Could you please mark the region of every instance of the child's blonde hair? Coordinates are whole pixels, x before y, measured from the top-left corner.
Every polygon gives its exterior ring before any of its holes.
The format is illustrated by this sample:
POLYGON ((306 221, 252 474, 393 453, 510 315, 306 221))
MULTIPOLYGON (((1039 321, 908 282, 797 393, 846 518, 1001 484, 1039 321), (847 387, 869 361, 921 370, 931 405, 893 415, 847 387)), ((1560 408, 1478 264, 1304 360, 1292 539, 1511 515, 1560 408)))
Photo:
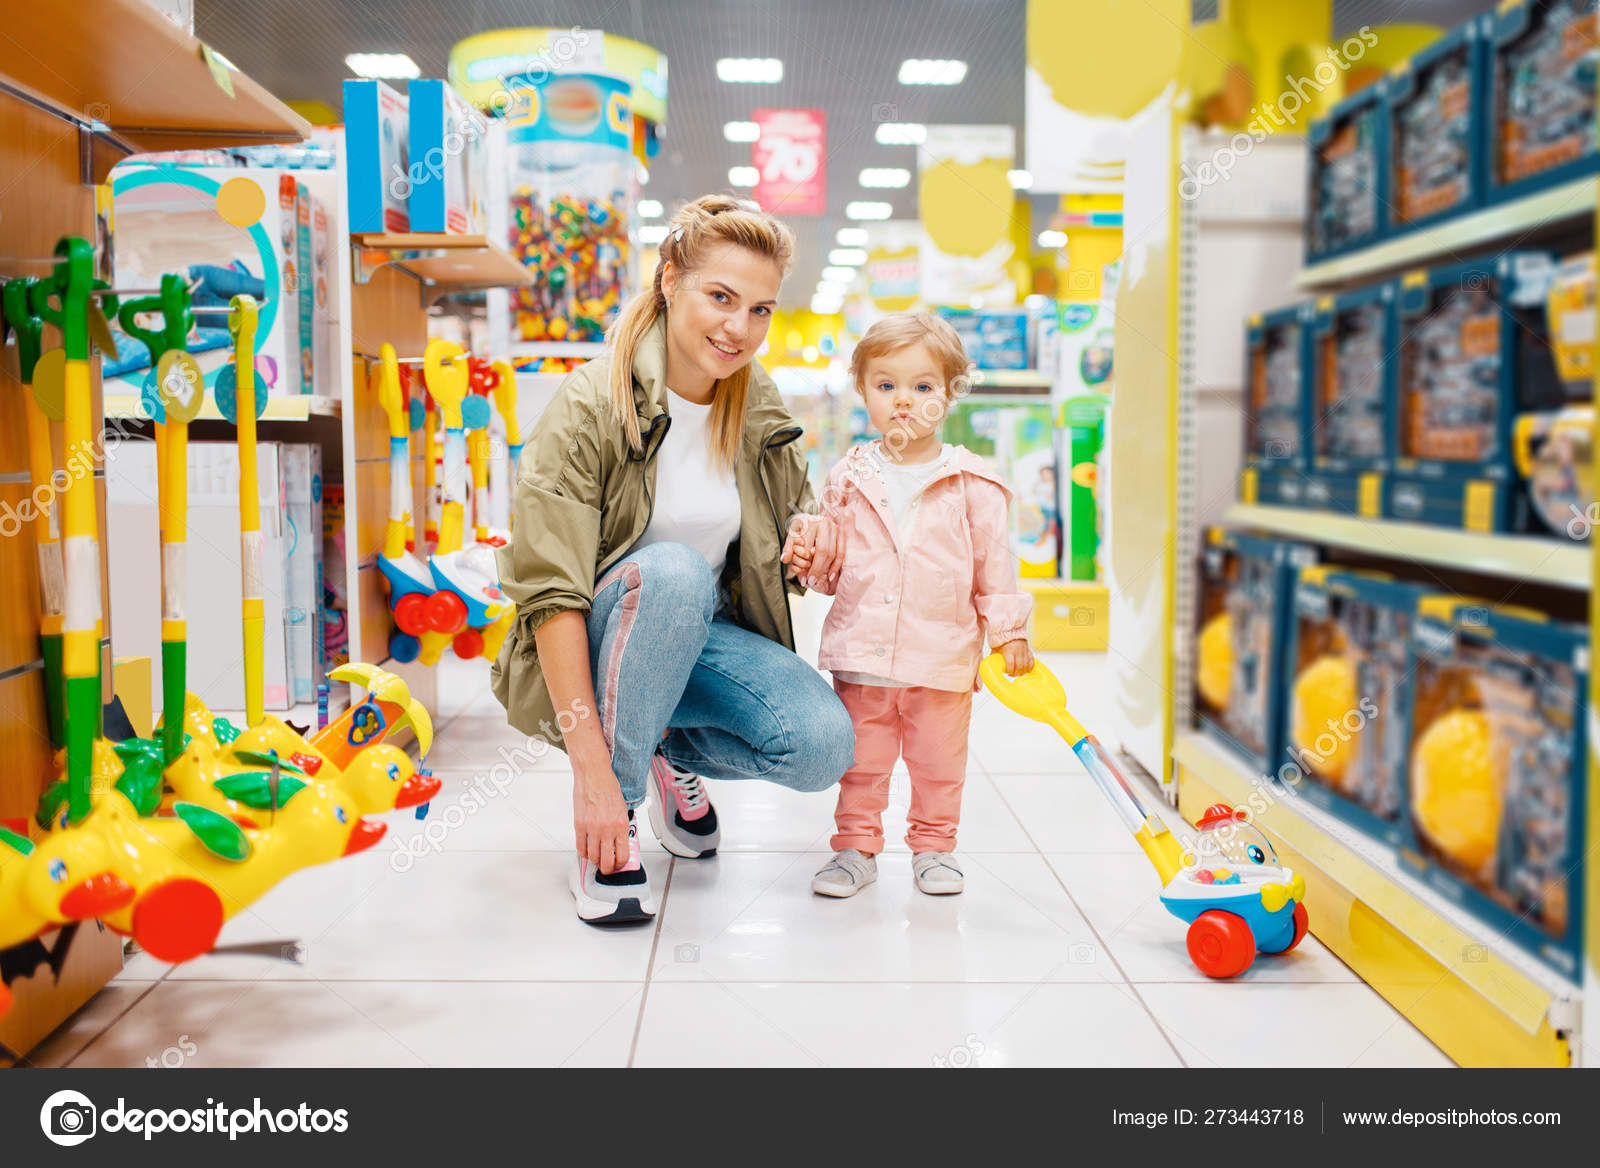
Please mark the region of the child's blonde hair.
MULTIPOLYGON (((671 263, 680 276, 698 269, 709 249, 718 244, 736 245, 773 261, 781 278, 787 275, 793 259, 794 237, 789 228, 774 216, 748 207, 734 196, 708 195, 683 205, 671 219, 665 239, 659 245, 659 259, 651 287, 640 292, 623 309, 608 335, 612 350, 609 387, 614 416, 621 425, 632 450, 642 452, 643 443, 633 399, 633 358, 637 344, 667 308, 662 282, 666 264, 671 263)), ((751 368, 749 363, 715 383, 709 424, 713 459, 721 466, 730 467, 742 439, 751 368)))
POLYGON ((872 325, 856 346, 851 360, 851 373, 858 392, 864 393, 864 382, 870 361, 920 342, 928 349, 945 384, 945 395, 947 399, 964 390, 971 365, 959 335, 947 321, 924 311, 909 311, 891 314, 872 325))

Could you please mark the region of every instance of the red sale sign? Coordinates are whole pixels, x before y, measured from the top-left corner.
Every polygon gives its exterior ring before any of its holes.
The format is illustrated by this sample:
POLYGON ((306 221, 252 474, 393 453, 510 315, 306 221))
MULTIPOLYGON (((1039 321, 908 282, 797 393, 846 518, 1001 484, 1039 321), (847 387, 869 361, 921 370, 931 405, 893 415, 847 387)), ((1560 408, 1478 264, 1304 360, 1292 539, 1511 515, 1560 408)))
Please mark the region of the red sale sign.
POLYGON ((752 145, 753 164, 759 176, 753 197, 763 209, 774 213, 798 215, 823 215, 826 205, 825 111, 820 109, 757 109, 751 115, 759 129, 759 138, 752 145))

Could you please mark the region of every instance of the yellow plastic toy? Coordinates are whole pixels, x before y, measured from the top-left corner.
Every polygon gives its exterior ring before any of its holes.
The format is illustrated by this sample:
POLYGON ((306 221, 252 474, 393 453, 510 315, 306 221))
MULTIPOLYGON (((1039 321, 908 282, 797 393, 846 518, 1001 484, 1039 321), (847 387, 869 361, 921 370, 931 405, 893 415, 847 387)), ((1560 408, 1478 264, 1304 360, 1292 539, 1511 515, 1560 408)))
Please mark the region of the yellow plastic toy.
POLYGON ((1492 739, 1488 716, 1480 710, 1456 708, 1435 719, 1418 738, 1413 750, 1411 776, 1413 810, 1421 832, 1446 855, 1471 872, 1477 873, 1493 861, 1503 804, 1492 758, 1492 739))
MULTIPOLYGON (((0 828, 0 950, 27 941, 44 931, 75 921, 92 919, 130 903, 135 890, 112 870, 112 859, 103 839, 81 833, 57 836, 38 843, 5 828, 0 828)), ((0 1003, 0 1017, 6 1011, 0 1003)))
POLYGON ((1233 664, 1232 630, 1230 615, 1224 610, 1213 617, 1204 625, 1199 637, 1196 682, 1203 699, 1216 710, 1226 710, 1230 693, 1233 664))
POLYGON ((1344 656, 1330 654, 1316 658, 1295 678, 1292 693, 1291 738, 1297 754, 1320 776, 1336 787, 1342 786, 1351 761, 1357 757, 1361 729, 1336 733, 1329 730, 1329 725, 1340 726, 1347 713, 1358 708, 1356 664, 1344 656))

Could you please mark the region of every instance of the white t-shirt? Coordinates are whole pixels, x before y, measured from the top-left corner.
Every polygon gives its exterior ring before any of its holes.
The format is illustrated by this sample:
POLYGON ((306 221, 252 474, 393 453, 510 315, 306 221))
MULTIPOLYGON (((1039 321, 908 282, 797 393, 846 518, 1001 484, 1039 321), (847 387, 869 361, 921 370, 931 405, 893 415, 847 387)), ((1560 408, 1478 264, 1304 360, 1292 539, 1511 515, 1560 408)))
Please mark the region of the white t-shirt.
MULTIPOLYGON (((881 446, 875 446, 869 454, 878 479, 877 484, 863 484, 863 490, 875 485, 882 487, 880 498, 886 499, 896 527, 895 536, 897 546, 903 547, 914 531, 914 513, 911 508, 911 502, 944 466, 951 447, 945 443, 938 457, 925 463, 909 464, 893 461, 883 454, 881 446)), ((901 688, 907 688, 910 684, 867 673, 837 671, 833 674, 838 680, 852 684, 901 688)))
POLYGON ((670 427, 655 456, 656 466, 653 515, 636 548, 660 542, 679 542, 701 553, 718 579, 724 567, 729 545, 740 535, 741 509, 734 471, 713 465, 709 443, 711 405, 694 403, 673 392, 669 401, 670 427))

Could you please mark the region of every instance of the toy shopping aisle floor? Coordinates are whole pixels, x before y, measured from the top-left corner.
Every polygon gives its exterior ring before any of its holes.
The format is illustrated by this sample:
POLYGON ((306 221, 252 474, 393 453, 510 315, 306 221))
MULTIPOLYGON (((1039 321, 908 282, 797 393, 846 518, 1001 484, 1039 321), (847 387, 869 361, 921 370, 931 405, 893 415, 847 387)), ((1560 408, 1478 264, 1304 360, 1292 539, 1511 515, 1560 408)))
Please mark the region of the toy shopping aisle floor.
MULTIPOLYGON (((572 844, 570 774, 558 750, 537 759, 501 795, 492 768, 521 738, 505 725, 482 663, 454 665, 442 692, 464 696, 443 712, 432 764, 446 784, 426 823, 391 814, 387 839, 369 852, 294 876, 225 929, 223 944, 303 940, 304 965, 253 956, 212 956, 175 970, 137 954, 113 983, 32 1054, 33 1063, 58 1066, 559 1065, 985 1065, 1449 1065, 1443 1054, 1311 936, 1290 956, 1260 961, 1236 983, 1211 983, 1186 959, 1182 926, 1159 906, 1155 874, 1059 738, 978 695, 959 852, 968 878, 964 895, 934 899, 914 891, 902 832, 908 789, 903 770, 895 780, 878 883, 849 901, 812 896, 808 882, 826 855, 834 793, 801 796, 761 783, 711 783, 724 834, 720 855, 705 861, 672 860, 642 828, 645 861, 661 906, 653 929, 598 931, 577 921, 565 881, 572 844)), ((1091 726, 1105 700, 1104 664, 1096 655, 1046 654, 1091 726)), ((826 601, 805 601, 796 622, 813 647, 826 601)))

